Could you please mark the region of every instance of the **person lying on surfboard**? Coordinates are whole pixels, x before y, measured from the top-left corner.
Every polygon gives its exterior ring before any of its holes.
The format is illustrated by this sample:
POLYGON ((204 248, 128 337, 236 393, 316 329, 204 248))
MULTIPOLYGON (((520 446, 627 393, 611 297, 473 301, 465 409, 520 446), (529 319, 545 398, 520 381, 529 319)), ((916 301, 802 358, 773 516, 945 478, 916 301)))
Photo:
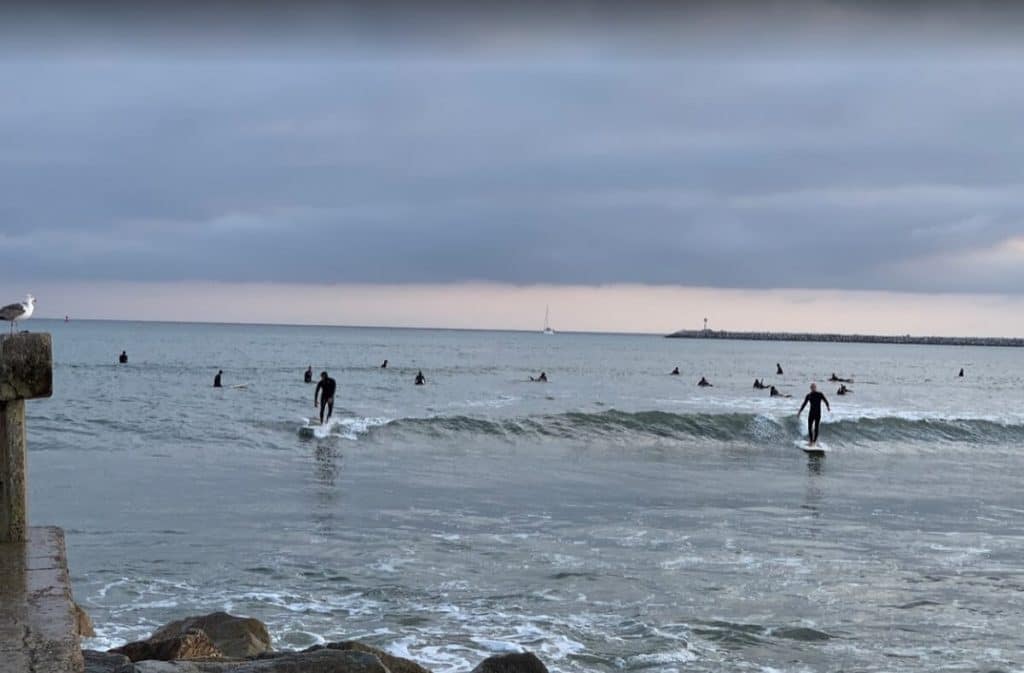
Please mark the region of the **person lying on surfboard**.
POLYGON ((697 385, 701 387, 713 387, 711 383, 704 377, 702 376, 700 380, 697 385))
POLYGON ((810 383, 810 392, 806 397, 798 412, 798 419, 806 406, 810 405, 808 421, 808 446, 814 446, 817 442, 821 416, 821 404, 823 401, 830 414, 831 412, 830 405, 827 399, 822 393, 818 392, 815 383, 810 383))

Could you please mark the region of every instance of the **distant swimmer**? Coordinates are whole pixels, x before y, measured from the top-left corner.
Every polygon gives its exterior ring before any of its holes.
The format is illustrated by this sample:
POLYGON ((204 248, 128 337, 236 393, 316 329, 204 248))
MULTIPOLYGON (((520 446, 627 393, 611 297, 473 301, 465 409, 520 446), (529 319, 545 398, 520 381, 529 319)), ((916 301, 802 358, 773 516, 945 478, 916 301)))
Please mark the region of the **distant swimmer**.
POLYGON ((781 393, 773 384, 769 390, 770 397, 779 397, 790 398, 792 395, 781 393))
POLYGON ((841 384, 841 385, 837 391, 837 395, 845 395, 849 393, 852 393, 852 390, 848 388, 845 384, 841 384))
POLYGON ((325 407, 327 411, 327 420, 329 420, 333 412, 334 398, 336 390, 336 381, 328 376, 327 371, 322 371, 314 393, 314 407, 319 406, 319 413, 320 423, 323 424, 325 420, 324 415, 325 407))
POLYGON ((535 378, 532 376, 529 377, 531 381, 538 382, 547 382, 548 380, 546 373, 543 371, 535 378))
POLYGON ((424 385, 426 381, 425 377, 420 369, 415 378, 415 385, 424 385))
POLYGON ((126 364, 128 361, 128 357, 125 350, 123 350, 119 357, 119 363, 122 364, 126 364))
POLYGON ((670 375, 680 375, 680 371, 677 365, 670 373, 670 375))
POLYGON ((959 372, 958 377, 962 377, 961 378, 965 376, 964 370, 962 367, 959 372))
POLYGON ((784 373, 780 363, 777 363, 777 375, 783 375, 784 373))
POLYGON ((833 372, 829 380, 831 382, 852 383, 854 379, 850 378, 845 378, 839 377, 833 372))
POLYGON ((830 405, 826 397, 821 393, 817 391, 816 385, 813 382, 810 386, 810 392, 806 397, 798 412, 798 419, 806 406, 810 405, 808 421, 808 446, 814 446, 817 441, 821 415, 821 405, 822 401, 831 414, 830 405))
POLYGON ((304 382, 308 384, 312 383, 313 375, 313 371, 310 365, 304 373, 304 382))
POLYGON ((223 372, 221 369, 217 373, 214 378, 213 387, 222 387, 221 379, 223 372))
POLYGON ((763 383, 763 381, 759 379, 755 379, 753 386, 754 389, 762 390, 770 387, 763 383))
POLYGON ((386 358, 380 366, 381 369, 386 369, 388 366, 388 361, 386 358))
POLYGON ((713 386, 703 375, 697 385, 701 387, 713 387, 713 386))

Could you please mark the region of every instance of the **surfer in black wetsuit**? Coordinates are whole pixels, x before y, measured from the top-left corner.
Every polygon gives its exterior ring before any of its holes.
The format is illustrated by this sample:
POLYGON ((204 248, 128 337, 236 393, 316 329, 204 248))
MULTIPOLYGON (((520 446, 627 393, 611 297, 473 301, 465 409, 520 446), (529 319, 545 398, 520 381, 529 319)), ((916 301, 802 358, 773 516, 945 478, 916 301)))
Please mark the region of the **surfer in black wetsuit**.
POLYGON ((546 373, 542 371, 536 379, 532 376, 529 377, 530 381, 539 382, 546 382, 548 381, 546 373))
POLYGON ((222 387, 221 381, 221 377, 224 371, 219 370, 214 379, 213 387, 222 387))
POLYGON ((304 382, 308 384, 312 382, 313 374, 312 368, 310 365, 304 373, 304 382))
POLYGON ((784 373, 780 363, 777 363, 777 375, 784 375, 784 373))
POLYGON ((416 376, 414 381, 415 385, 424 385, 426 381, 425 377, 420 369, 416 376))
POLYGON ((821 393, 817 391, 816 385, 813 382, 810 386, 810 392, 806 397, 798 412, 798 419, 806 405, 810 405, 808 421, 808 446, 814 446, 817 441, 821 415, 821 403, 824 403, 829 412, 831 412, 830 405, 826 397, 821 393))
POLYGON ((119 357, 119 363, 122 364, 126 364, 128 361, 128 357, 126 353, 127 352, 123 350, 119 357))
POLYGON ((958 377, 964 377, 965 375, 964 370, 962 367, 959 372, 958 377))
POLYGON ((381 369, 384 369, 388 367, 388 361, 386 358, 380 366, 381 369))
POLYGON ((334 397, 336 389, 336 381, 328 376, 327 372, 323 371, 320 376, 320 380, 316 387, 314 395, 314 407, 318 406, 318 397, 319 395, 320 423, 323 424, 325 420, 324 415, 325 406, 327 410, 327 420, 329 420, 333 411, 334 397))
POLYGON ((670 375, 680 375, 680 371, 677 365, 670 373, 670 375))
POLYGON ((697 385, 700 387, 713 387, 711 383, 704 377, 702 376, 700 380, 697 385))

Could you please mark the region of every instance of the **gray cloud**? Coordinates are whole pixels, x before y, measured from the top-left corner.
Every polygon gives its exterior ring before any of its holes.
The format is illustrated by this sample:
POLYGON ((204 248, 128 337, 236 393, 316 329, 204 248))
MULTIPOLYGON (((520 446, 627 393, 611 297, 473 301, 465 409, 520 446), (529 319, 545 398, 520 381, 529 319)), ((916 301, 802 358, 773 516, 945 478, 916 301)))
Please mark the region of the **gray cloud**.
POLYGON ((380 14, 359 13, 334 44, 309 10, 273 36, 270 32, 199 30, 195 41, 175 42, 176 31, 149 20, 125 47, 104 45, 98 22, 73 17, 38 40, 43 20, 33 16, 0 65, 0 89, 10 94, 0 110, 0 276, 7 278, 357 282, 653 283, 736 287, 797 287, 1022 292, 1011 245, 983 275, 948 259, 980 259, 1024 230, 1019 118, 1024 105, 1022 50, 998 38, 1005 15, 954 11, 883 13, 862 4, 809 5, 795 27, 771 12, 762 35, 742 32, 758 22, 747 12, 675 13, 658 5, 642 16, 626 15, 624 35, 615 36, 614 10, 599 4, 575 32, 569 16, 515 15, 500 23, 491 14, 453 13, 457 30, 415 15, 384 32, 380 14), (892 26, 920 26, 915 33, 893 35, 892 26))

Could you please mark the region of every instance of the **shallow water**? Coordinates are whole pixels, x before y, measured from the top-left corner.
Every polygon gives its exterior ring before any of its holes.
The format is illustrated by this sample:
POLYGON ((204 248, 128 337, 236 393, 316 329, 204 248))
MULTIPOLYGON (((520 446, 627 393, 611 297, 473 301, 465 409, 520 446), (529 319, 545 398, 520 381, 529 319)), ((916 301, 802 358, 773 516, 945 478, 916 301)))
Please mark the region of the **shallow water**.
POLYGON ((360 638, 444 672, 467 671, 489 653, 529 648, 554 671, 864 671, 1019 670, 1024 664, 1019 618, 1024 612, 1024 499, 1020 495, 1024 433, 1021 351, 1009 349, 667 340, 658 337, 409 330, 33 321, 54 334, 56 396, 29 404, 31 522, 65 527, 76 594, 98 624, 94 648, 118 645, 176 617, 222 609, 263 619, 282 648, 348 638, 360 638), (821 383, 834 407, 821 426, 830 454, 810 459, 796 447, 804 427, 794 417, 808 382, 833 373, 855 377, 852 396, 834 397, 835 384, 821 383), (313 388, 300 382, 307 364, 338 378, 337 421, 327 428, 310 428, 313 388), (795 396, 781 400, 750 388, 756 376, 795 396), (245 389, 209 387, 219 367, 226 385, 248 383, 245 389), (542 369, 551 377, 547 385, 527 382, 542 369), (425 387, 411 385, 418 368, 429 378, 425 387), (702 374, 716 385, 702 390, 693 385, 702 374), (120 349, 128 349, 129 365, 115 365, 120 349))

